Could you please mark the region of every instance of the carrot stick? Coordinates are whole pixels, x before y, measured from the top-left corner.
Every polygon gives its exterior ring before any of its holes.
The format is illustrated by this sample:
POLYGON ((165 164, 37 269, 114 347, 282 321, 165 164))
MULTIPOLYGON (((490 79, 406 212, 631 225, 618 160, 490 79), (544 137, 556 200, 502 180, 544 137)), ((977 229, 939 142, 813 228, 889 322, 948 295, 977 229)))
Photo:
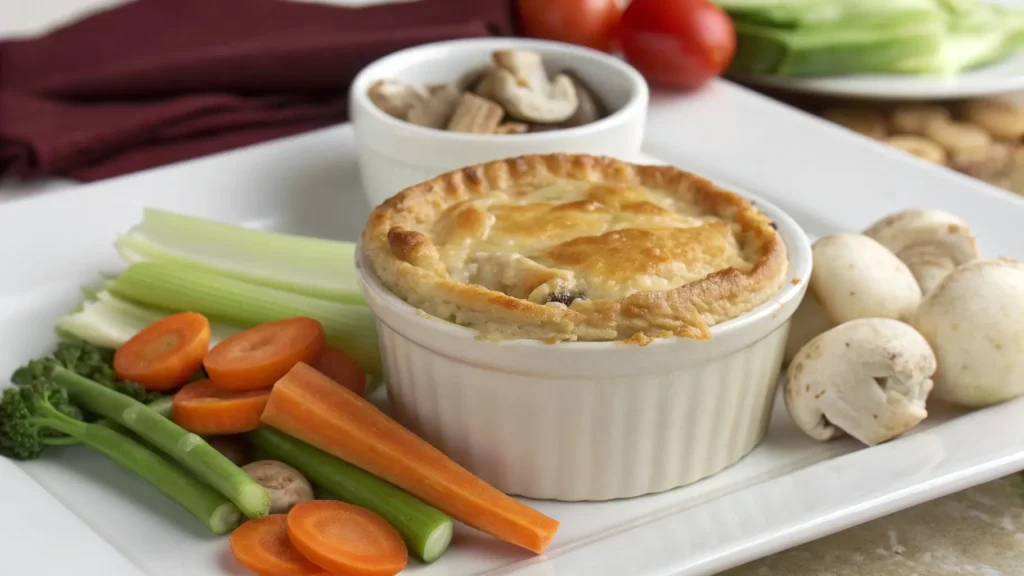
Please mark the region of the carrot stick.
POLYGON ((330 573, 357 576, 394 576, 406 566, 408 553, 399 533, 381 517, 366 509, 339 501, 323 500, 298 503, 288 514, 287 523, 288 535, 292 543, 304 556, 330 573))
POLYGON ((114 355, 114 369, 119 378, 139 382, 148 390, 163 391, 172 389, 186 382, 201 365, 211 338, 209 321, 200 314, 188 312, 168 316, 149 325, 122 345, 114 355))
POLYGON ((318 371, 359 395, 363 395, 366 387, 366 376, 365 372, 359 363, 347 353, 342 350, 332 346, 326 345, 318 361, 314 366, 318 371))
POLYGON ((220 387, 236 390, 251 390, 268 388, 299 362, 313 363, 318 360, 325 345, 325 332, 319 321, 310 318, 298 317, 261 324, 223 340, 206 354, 203 364, 210 379, 220 387))
POLYGON ((259 519, 247 521, 233 531, 229 540, 232 555, 243 566, 262 576, 319 576, 324 570, 305 558, 291 542, 288 535, 287 518, 285 514, 272 514, 259 519))
POLYGON ((209 380, 201 380, 182 387, 174 396, 172 412, 172 420, 183 428, 198 435, 212 435, 237 434, 258 429, 261 425, 260 417, 269 397, 270 389, 243 391, 227 390, 219 387, 209 380))
POLYGON ((464 469, 435 448, 384 414, 369 402, 301 362, 275 384, 262 418, 263 422, 398 486, 467 525, 537 553, 542 552, 552 539, 559 526, 558 522, 504 494, 464 469))

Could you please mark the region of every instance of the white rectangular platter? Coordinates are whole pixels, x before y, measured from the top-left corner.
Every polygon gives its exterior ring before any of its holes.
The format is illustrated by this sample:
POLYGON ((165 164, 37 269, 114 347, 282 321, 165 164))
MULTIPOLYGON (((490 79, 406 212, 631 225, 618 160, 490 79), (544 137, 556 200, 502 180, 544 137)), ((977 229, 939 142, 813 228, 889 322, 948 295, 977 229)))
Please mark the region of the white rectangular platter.
MULTIPOLYGON (((910 436, 867 450, 848 440, 820 444, 803 437, 777 405, 767 440, 746 459, 710 479, 665 494, 605 503, 532 503, 563 524, 547 554, 537 557, 460 528, 448 554, 431 566, 410 564, 409 575, 688 575, 713 573, 868 520, 1024 468, 1024 399, 969 414, 936 414, 910 436)), ((25 360, 48 352, 54 341, 52 323, 78 303, 78 285, 94 280, 99 271, 117 266, 112 239, 140 219, 143 206, 156 206, 228 221, 329 238, 354 240, 369 209, 360 195, 351 129, 343 126, 96 184, 14 199, 0 207, 0 374, 6 375, 25 360)), ((1024 258, 1024 202, 992 187, 928 165, 725 82, 688 97, 655 97, 649 116, 646 152, 740 190, 770 199, 793 215, 812 236, 861 228, 887 213, 909 207, 938 207, 959 214, 972 225, 986 254, 1024 258)), ((211 576, 248 573, 231 560, 226 539, 212 537, 186 513, 145 484, 95 454, 72 448, 58 456, 19 464, 0 458, 0 484, 6 508, 0 516, 0 573, 15 575, 211 576)))

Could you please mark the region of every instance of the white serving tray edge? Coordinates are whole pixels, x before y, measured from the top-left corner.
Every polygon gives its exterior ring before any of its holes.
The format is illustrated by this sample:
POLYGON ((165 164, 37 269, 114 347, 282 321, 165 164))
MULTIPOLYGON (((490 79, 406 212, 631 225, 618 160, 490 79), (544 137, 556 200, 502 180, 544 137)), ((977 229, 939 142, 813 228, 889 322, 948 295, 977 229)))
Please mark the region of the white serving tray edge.
MULTIPOLYGON (((817 445, 799 434, 778 406, 767 441, 739 464, 706 481, 668 494, 601 504, 537 503, 542 509, 563 521, 563 529, 547 554, 535 558, 460 529, 451 554, 432 566, 413 566, 411 574, 619 575, 708 574, 1024 468, 1024 399, 947 420, 943 413, 911 435, 872 449, 861 449, 850 440, 817 445)), ((230 221, 353 240, 368 207, 359 195, 351 129, 341 126, 168 167, 0 205, 0 311, 5 329, 0 350, 0 373, 8 373, 22 360, 45 352, 52 343, 52 320, 75 304, 78 285, 94 278, 98 270, 118 264, 111 246, 113 235, 137 221, 144 206, 154 205, 230 221)), ((1021 234, 1006 226, 1024 221, 1024 203, 994 188, 916 161, 723 81, 687 98, 655 97, 649 118, 646 151, 665 160, 768 198, 790 212, 813 235, 860 228, 894 209, 925 205, 956 211, 974 226, 983 247, 1002 255, 1024 257, 1021 234)), ((169 503, 152 501, 154 494, 98 457, 70 451, 66 457, 16 465, 0 458, 0 487, 20 493, 14 512, 0 516, 0 555, 15 574, 176 574, 187 568, 190 575, 245 574, 225 556, 226 541, 205 536, 169 503), (76 546, 66 554, 48 554, 46 540, 56 535, 76 546), (194 557, 180 557, 181 546, 194 546, 194 557), (164 542, 147 542, 160 533, 164 542), (163 548, 179 545, 174 555, 163 548)))

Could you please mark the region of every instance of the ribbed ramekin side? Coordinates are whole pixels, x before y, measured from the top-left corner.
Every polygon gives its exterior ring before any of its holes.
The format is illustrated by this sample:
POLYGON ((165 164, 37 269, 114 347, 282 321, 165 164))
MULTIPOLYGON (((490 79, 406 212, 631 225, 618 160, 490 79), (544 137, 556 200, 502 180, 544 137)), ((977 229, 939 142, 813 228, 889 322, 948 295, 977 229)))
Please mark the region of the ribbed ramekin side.
POLYGON ((527 497, 562 500, 605 500, 658 492, 688 484, 718 472, 748 454, 763 437, 767 428, 789 322, 749 347, 701 365, 689 366, 667 373, 601 380, 546 379, 481 368, 437 353, 409 340, 381 322, 379 328, 389 394, 395 415, 404 424, 471 471, 503 491, 527 497))

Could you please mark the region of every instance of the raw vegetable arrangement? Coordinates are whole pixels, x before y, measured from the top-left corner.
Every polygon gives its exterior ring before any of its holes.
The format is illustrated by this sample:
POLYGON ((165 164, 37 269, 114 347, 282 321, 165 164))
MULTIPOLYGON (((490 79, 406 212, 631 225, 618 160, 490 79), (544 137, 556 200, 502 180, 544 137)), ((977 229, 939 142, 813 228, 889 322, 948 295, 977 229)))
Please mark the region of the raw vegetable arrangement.
POLYGON ((240 228, 150 209, 141 224, 118 240, 116 246, 128 265, 122 273, 86 290, 81 307, 57 322, 61 339, 52 355, 29 362, 15 372, 0 402, 0 455, 21 460, 40 458, 49 447, 80 444, 102 454, 160 490, 216 534, 230 534, 230 551, 239 563, 260 575, 394 575, 406 566, 410 554, 421 562, 434 562, 447 550, 453 534, 453 519, 532 552, 541 553, 554 537, 560 523, 494 489, 383 413, 365 398, 380 371, 373 317, 360 298, 352 275, 353 245, 240 228))
POLYGON ((666 87, 686 89, 698 88, 725 70, 732 59, 736 48, 736 38, 732 22, 724 11, 709 0, 631 0, 624 11, 617 0, 519 0, 519 13, 524 31, 529 36, 573 43, 604 50, 620 50, 627 61, 654 83, 666 87))
POLYGON ((919 74, 952 74, 1003 59, 1024 45, 1024 11, 982 0, 630 0, 623 9, 617 0, 519 0, 519 12, 524 32, 530 36, 573 43, 607 51, 619 51, 655 85, 693 90, 726 71, 738 74, 803 77, 834 76, 868 73, 919 74))
POLYGON ((995 61, 1019 49, 1024 38, 1024 14, 1021 10, 979 0, 715 0, 733 19, 737 37, 737 51, 730 70, 735 72, 789 76, 834 76, 864 73, 925 74, 950 74, 995 61))

